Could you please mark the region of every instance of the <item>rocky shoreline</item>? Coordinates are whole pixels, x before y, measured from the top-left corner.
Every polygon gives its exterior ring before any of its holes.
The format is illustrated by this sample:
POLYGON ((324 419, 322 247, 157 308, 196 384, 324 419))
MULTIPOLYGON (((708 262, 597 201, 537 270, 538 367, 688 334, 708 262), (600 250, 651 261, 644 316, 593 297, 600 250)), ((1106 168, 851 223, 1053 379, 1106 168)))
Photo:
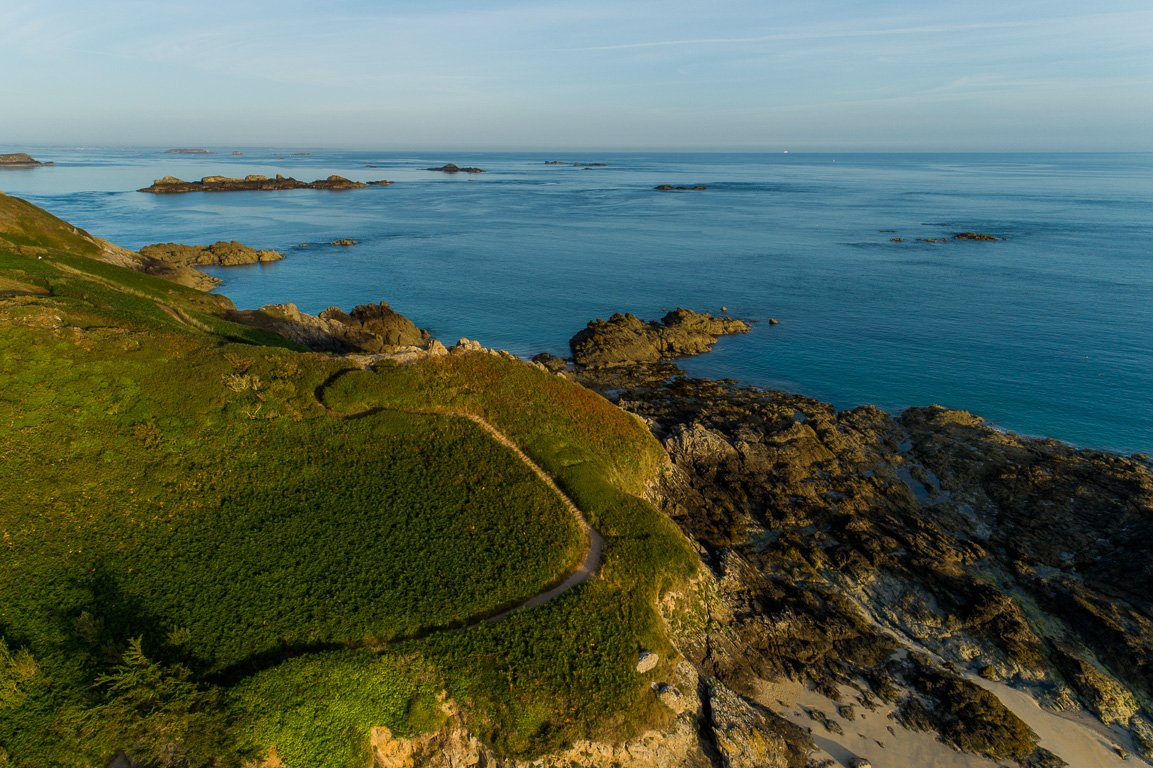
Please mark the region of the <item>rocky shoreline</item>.
MULTIPOLYGON (((630 364, 574 366, 565 373, 643 420, 668 453, 671 465, 650 496, 697 546, 708 573, 697 595, 671 601, 674 624, 679 603, 696 601, 710 619, 678 631, 678 648, 711 692, 722 688, 760 719, 759 732, 780 735, 780 724, 764 726, 770 716, 803 725, 826 746, 813 754, 891 765, 903 733, 928 733, 982 765, 1008 760, 1027 766, 1078 765, 1106 759, 1153 761, 1153 466, 1146 456, 1127 457, 1003 433, 969 413, 931 405, 892 416, 868 405, 842 412, 811 398, 688 377, 672 362, 635 362, 630 364), (1075 719, 1093 719, 1100 747, 1092 756, 1040 736, 1021 717, 1032 712, 1008 707, 994 691, 1024 693, 1062 728, 1076 730, 1075 719), (855 720, 885 711, 889 738, 867 743, 854 736, 855 720), (805 706, 777 697, 784 682, 810 690, 805 706)), ((725 765, 806 765, 778 754, 778 763, 729 742, 724 724, 702 707, 702 740, 725 765)))
MULTIPOLYGON (((647 494, 695 544, 704 567, 698 582, 662 598, 660 609, 681 660, 671 675, 652 683, 654 694, 676 715, 668 727, 619 744, 584 743, 532 763, 543 766, 571 765, 780 767, 937 765, 1049 767, 1153 764, 1153 462, 1003 433, 972 414, 933 405, 891 415, 869 405, 842 411, 807 397, 688 377, 668 356, 706 350, 720 333, 741 333, 740 322, 678 309, 660 322, 645 323, 628 314, 592 322, 571 341, 575 362, 540 354, 534 361, 541 369, 576 380, 640 418, 665 448, 670 465, 647 494)), ((459 716, 449 713, 441 730, 411 741, 380 731, 373 740, 378 765, 390 766, 423 754, 429 765, 520 765, 497 755, 469 734, 459 716)), ((370 355, 359 336, 343 343, 362 349, 351 357, 368 366, 385 359, 402 363, 480 348, 464 340, 451 351, 406 324, 408 336, 384 337, 365 319, 383 310, 358 307, 348 316, 330 307, 317 320, 373 333, 377 341, 408 342, 370 355)), ((291 315, 295 307, 259 311, 291 315)))

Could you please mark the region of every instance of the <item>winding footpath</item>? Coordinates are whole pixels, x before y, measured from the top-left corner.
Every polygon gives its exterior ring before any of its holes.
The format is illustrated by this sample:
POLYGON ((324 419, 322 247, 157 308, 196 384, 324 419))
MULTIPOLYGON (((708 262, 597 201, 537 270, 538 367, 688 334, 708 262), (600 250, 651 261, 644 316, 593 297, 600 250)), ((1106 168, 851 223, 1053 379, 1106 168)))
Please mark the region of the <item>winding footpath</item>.
POLYGON ((584 514, 559 486, 551 476, 525 453, 518 445, 486 419, 468 412, 447 410, 425 410, 379 407, 358 414, 343 414, 329 407, 324 401, 321 391, 331 384, 331 380, 318 387, 314 394, 317 401, 329 415, 338 418, 362 417, 372 412, 391 411, 423 416, 444 416, 468 419, 484 429, 495 440, 515 453, 522 462, 556 493, 565 506, 571 511, 581 530, 585 545, 580 563, 563 581, 495 615, 467 624, 467 629, 498 621, 518 611, 545 604, 592 578, 602 563, 603 536, 590 525, 584 514))
POLYGON ((530 458, 521 448, 489 422, 478 415, 461 412, 447 412, 443 415, 467 418, 485 429, 496 441, 512 450, 542 481, 552 488, 572 513, 581 529, 585 544, 585 555, 580 565, 561 583, 532 597, 512 608, 485 620, 489 622, 495 622, 517 611, 545 604, 591 578, 601 564, 603 537, 589 525, 584 515, 571 499, 560 489, 555 480, 530 458))

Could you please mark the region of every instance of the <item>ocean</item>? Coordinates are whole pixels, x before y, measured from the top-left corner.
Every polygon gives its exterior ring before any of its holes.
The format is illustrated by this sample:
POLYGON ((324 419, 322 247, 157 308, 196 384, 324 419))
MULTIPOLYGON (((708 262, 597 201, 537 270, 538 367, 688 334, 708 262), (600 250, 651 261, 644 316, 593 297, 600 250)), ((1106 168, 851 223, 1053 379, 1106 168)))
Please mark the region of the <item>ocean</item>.
POLYGON ((287 254, 279 263, 207 269, 226 281, 219 290, 242 308, 292 301, 305 312, 384 301, 450 346, 463 336, 526 357, 544 351, 567 356, 567 340, 590 320, 620 311, 651 320, 678 306, 756 321, 751 333, 722 339, 710 354, 679 361, 690 374, 797 392, 846 408, 870 403, 895 413, 909 406, 936 403, 975 412, 1004 430, 1115 451, 1153 453, 1153 154, 932 154, 402 153, 227 147, 208 155, 163 154, 162 148, 18 148, 57 166, 0 172, 0 187, 108 240, 133 249, 155 242, 201 243, 230 240, 287 254), (359 181, 390 179, 394 185, 347 191, 302 190, 158 196, 134 191, 167 174, 185 179, 279 173, 309 182, 335 173, 359 181), (448 175, 423 169, 449 163, 484 168, 487 173, 448 175), (996 242, 952 240, 961 231, 991 234, 996 242), (697 191, 656 191, 659 184, 708 187, 697 191), (330 244, 340 238, 360 241, 350 248, 330 244))

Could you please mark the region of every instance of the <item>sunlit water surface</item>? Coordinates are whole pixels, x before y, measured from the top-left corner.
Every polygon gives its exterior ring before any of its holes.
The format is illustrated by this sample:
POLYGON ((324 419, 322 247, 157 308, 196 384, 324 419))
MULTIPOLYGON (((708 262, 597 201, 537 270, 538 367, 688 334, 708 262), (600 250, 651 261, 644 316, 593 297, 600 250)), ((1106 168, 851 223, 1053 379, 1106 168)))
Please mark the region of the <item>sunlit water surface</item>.
POLYGON ((870 402, 893 412, 934 402, 974 411, 1006 430, 1058 438, 1083 446, 1153 454, 1153 154, 1056 155, 470 154, 402 154, 246 148, 236 157, 231 147, 206 156, 167 155, 155 150, 32 148, 33 156, 58 163, 52 168, 0 171, 0 187, 118 244, 133 248, 156 242, 209 243, 223 238, 287 253, 283 262, 211 270, 227 282, 219 289, 241 308, 291 301, 307 312, 385 301, 450 345, 463 335, 526 357, 541 351, 567 355, 567 340, 589 320, 625 310, 649 320, 677 306, 759 320, 750 334, 723 339, 712 353, 682 362, 691 373, 799 392, 846 408, 870 402), (253 173, 311 180, 335 173, 360 181, 390 179, 395 185, 342 192, 298 191, 157 196, 134 191, 161 176, 247 175, 253 173), (450 162, 487 169, 485 174, 451 176, 421 169, 450 162), (999 242, 921 242, 966 231, 994 234, 999 242), (707 191, 657 192, 654 185, 707 185, 707 191), (550 159, 611 164, 597 169, 545 164, 550 159), (352 248, 329 245, 339 237, 360 241, 352 248))

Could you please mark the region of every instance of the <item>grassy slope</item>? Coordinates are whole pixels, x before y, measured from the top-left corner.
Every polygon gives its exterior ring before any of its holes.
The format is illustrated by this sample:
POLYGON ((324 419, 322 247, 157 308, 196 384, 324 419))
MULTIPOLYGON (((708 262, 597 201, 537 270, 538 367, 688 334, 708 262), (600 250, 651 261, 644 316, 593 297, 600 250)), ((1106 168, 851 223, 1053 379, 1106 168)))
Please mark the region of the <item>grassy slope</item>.
POLYGON ((20 200, 0 198, 0 434, 0 636, 0 746, 15 765, 93 764, 147 732, 159 740, 180 733, 216 734, 185 748, 239 759, 274 745, 288 766, 363 764, 368 727, 381 724, 403 732, 431 724, 427 703, 441 688, 470 703, 471 723, 500 748, 528 754, 589 733, 623 734, 661 716, 631 666, 639 647, 666 649, 651 604, 657 589, 689 571, 692 555, 671 523, 632 495, 657 466, 659 450, 639 423, 580 388, 523 365, 479 355, 374 374, 353 371, 342 360, 291 350, 289 342, 221 320, 212 296, 89 259, 95 247, 83 233, 20 200), (465 632, 436 632, 375 654, 356 645, 423 634, 515 602, 559 577, 579 550, 579 534, 559 502, 513 455, 464 418, 400 413, 399 408, 432 412, 469 411, 487 417, 551 472, 606 536, 604 577, 543 608, 465 632), (342 411, 384 408, 358 419, 335 419, 316 399, 342 411), (140 637, 143 656, 133 657, 130 640, 140 637))

